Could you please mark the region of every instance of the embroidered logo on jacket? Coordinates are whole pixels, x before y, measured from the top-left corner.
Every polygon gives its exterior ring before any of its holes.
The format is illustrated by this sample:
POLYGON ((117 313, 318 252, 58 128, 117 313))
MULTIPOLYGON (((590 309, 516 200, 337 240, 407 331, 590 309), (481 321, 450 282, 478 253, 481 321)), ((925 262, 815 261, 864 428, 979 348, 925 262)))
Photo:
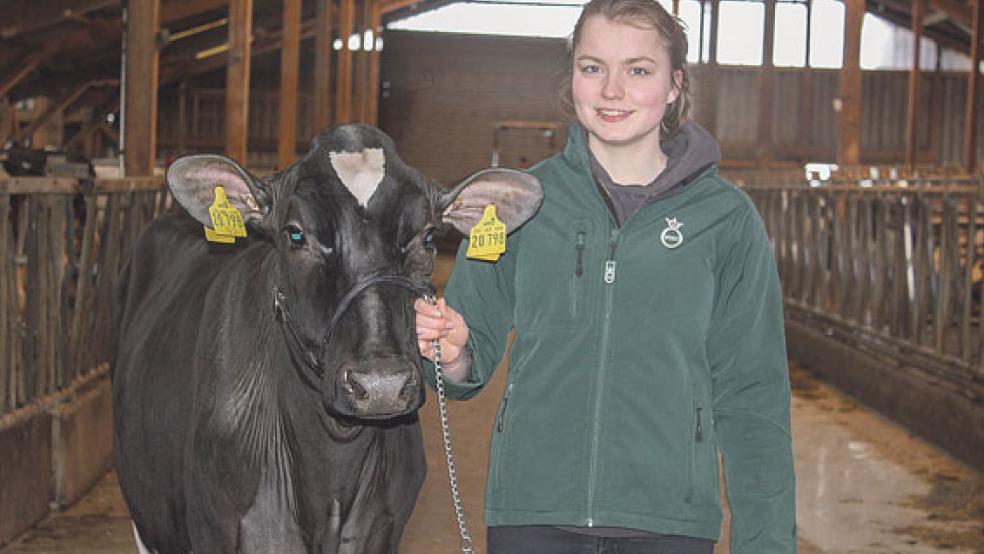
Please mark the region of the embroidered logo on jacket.
POLYGON ((674 249, 678 247, 682 244, 684 239, 680 230, 684 225, 676 220, 676 218, 664 218, 668 226, 662 232, 660 236, 661 241, 664 246, 669 249, 674 249))

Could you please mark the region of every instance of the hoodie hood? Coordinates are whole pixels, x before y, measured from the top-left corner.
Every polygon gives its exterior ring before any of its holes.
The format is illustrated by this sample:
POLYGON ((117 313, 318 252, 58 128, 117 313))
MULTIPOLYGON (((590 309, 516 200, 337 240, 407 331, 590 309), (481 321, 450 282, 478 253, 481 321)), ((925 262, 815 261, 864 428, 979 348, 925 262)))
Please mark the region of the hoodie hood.
POLYGON ((565 157, 570 159, 579 158, 588 165, 596 183, 603 193, 603 197, 620 225, 643 205, 656 199, 680 191, 709 169, 720 162, 721 156, 719 145, 712 135, 692 120, 686 120, 674 136, 660 145, 667 158, 667 165, 654 181, 644 186, 627 186, 615 183, 587 147, 587 131, 578 123, 571 124, 565 157))

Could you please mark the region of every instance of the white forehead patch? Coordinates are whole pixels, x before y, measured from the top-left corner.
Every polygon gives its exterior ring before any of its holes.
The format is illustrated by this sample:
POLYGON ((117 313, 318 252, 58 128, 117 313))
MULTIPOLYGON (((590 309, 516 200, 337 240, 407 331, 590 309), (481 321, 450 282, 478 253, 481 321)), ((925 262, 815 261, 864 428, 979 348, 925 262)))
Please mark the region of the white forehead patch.
POLYGON ((343 184, 362 206, 366 206, 383 179, 385 172, 385 158, 382 148, 369 148, 359 152, 330 152, 330 158, 332 166, 343 184))

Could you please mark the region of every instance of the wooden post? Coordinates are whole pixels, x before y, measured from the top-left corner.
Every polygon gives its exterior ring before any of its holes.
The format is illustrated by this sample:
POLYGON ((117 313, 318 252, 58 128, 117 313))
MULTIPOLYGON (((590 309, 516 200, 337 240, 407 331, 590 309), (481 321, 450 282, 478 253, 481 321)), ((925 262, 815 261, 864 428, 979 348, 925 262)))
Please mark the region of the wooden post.
POLYGON ((281 73, 279 103, 278 147, 278 169, 283 169, 293 162, 296 154, 298 78, 300 31, 301 9, 301 0, 283 0, 283 32, 281 46, 281 73))
POLYGON ((774 84, 775 78, 773 61, 774 57, 774 39, 776 4, 776 0, 764 0, 765 13, 764 18, 763 59, 759 75, 759 85, 760 91, 759 100, 758 137, 758 157, 761 162, 771 159, 772 143, 772 130, 774 106, 774 84))
POLYGON ((841 167, 860 164, 860 118, 862 87, 860 66, 859 62, 861 30, 865 6, 865 0, 845 0, 846 13, 845 20, 843 58, 843 65, 840 76, 840 102, 838 162, 841 167))
POLYGON ((124 171, 126 176, 152 176, 156 155, 157 91, 159 54, 156 41, 159 28, 159 0, 149 0, 128 3, 126 18, 126 34, 124 120, 124 171))
POLYGON ((812 159, 813 135, 813 105, 812 72, 810 65, 810 55, 812 0, 806 0, 806 20, 804 69, 801 75, 801 83, 799 103, 800 116, 798 130, 798 140, 800 147, 800 160, 812 159))
POLYGON ((912 0, 912 17, 911 24, 913 36, 913 64, 909 74, 906 134, 906 162, 911 170, 917 162, 916 155, 918 136, 917 122, 919 95, 919 81, 921 76, 920 65, 921 41, 923 22, 924 0, 912 0))
POLYGON ((717 58, 719 8, 719 0, 709 0, 711 4, 711 13, 708 63, 705 68, 705 75, 703 81, 703 91, 705 114, 705 127, 712 135, 716 135, 719 72, 717 58))
POLYGON ((359 40, 360 48, 355 51, 355 59, 354 95, 353 102, 354 120, 366 122, 369 116, 369 106, 370 99, 369 82, 371 78, 371 72, 370 65, 372 61, 370 52, 365 49, 366 32, 371 29, 374 37, 376 31, 372 24, 372 13, 374 8, 372 0, 366 0, 361 3, 357 26, 359 33, 359 40))
POLYGON ((333 37, 332 32, 332 0, 317 0, 314 83, 313 115, 314 133, 317 133, 331 124, 331 73, 333 37))
POLYGON ((672 13, 675 17, 679 17, 679 6, 680 0, 672 0, 672 13))
POLYGON ((973 173, 976 165, 977 105, 977 87, 980 79, 979 74, 979 69, 981 58, 981 41, 982 19, 984 15, 981 4, 982 0, 972 0, 972 14, 971 21, 972 25, 970 53, 971 65, 968 75, 965 116, 964 143, 964 168, 967 173, 973 173))
POLYGON ((336 123, 346 123, 352 121, 352 89, 353 53, 350 49, 349 38, 354 31, 355 0, 341 0, 339 19, 339 35, 343 43, 338 58, 335 90, 336 94, 336 123))
MULTIPOLYGON (((374 44, 370 52, 369 67, 369 75, 367 83, 366 122, 372 125, 378 125, 378 119, 380 79, 380 72, 381 54, 374 44)), ((371 6, 369 21, 370 27, 373 31, 374 40, 378 40, 382 33, 381 12, 377 1, 370 0, 371 6)))
POLYGON ((251 45, 252 11, 252 0, 229 0, 229 44, 226 89, 226 153, 228 157, 244 165, 247 163, 248 113, 251 45))

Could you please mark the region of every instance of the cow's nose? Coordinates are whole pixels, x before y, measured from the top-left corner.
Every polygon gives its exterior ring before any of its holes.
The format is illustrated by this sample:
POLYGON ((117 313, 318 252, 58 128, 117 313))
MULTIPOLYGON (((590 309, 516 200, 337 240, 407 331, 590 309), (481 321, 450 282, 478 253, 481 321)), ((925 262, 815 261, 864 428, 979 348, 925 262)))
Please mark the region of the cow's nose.
POLYGON ((343 387, 354 409, 354 415, 364 417, 380 417, 399 414, 403 413, 412 408, 411 404, 416 386, 415 372, 407 370, 390 372, 349 370, 345 372, 343 379, 343 387))

